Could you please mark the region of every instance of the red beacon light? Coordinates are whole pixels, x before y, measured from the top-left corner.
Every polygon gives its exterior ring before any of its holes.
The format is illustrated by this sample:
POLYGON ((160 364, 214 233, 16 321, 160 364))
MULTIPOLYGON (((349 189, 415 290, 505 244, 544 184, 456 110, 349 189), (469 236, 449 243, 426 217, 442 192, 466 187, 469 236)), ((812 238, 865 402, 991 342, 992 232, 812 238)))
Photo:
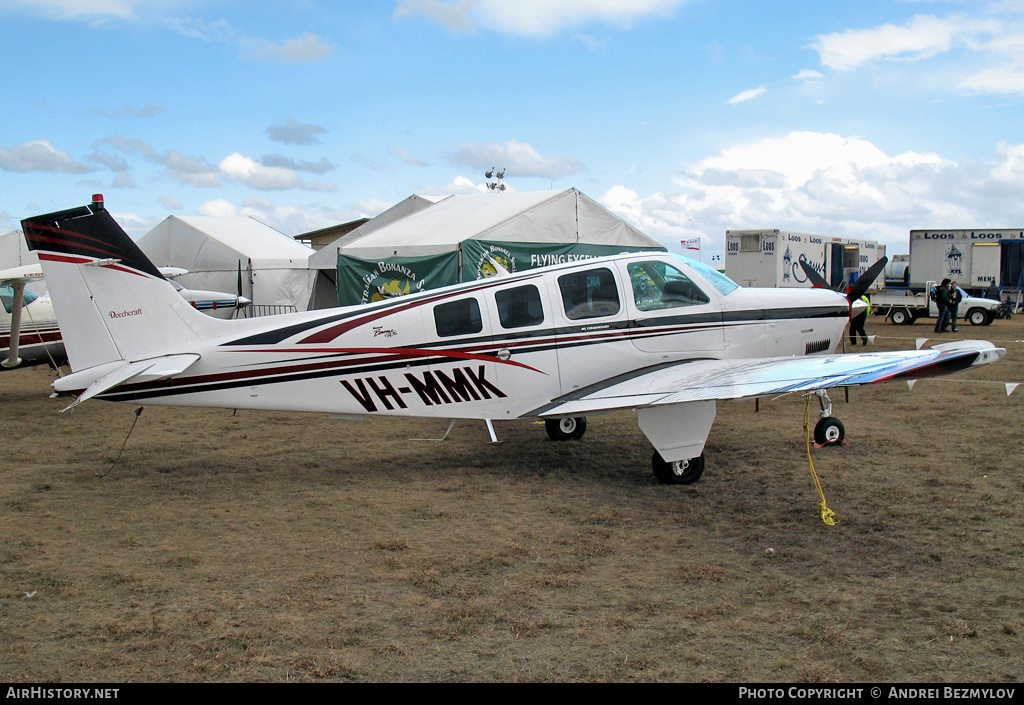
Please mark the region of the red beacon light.
POLYGON ((92 197, 92 207, 100 210, 104 209, 104 200, 102 194, 94 194, 92 197))

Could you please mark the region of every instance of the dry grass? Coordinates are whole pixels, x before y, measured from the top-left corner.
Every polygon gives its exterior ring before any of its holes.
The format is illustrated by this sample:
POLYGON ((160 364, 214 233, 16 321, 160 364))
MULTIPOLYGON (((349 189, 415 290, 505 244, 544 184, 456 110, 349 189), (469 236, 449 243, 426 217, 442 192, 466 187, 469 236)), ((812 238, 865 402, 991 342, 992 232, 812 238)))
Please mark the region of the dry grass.
MULTIPOLYGON (((55 414, 66 402, 48 399, 48 372, 30 369, 0 375, 0 681, 1018 681, 1024 671, 1024 627, 1021 441, 1022 395, 979 380, 1024 382, 1024 344, 1009 342, 1010 359, 961 376, 971 382, 931 380, 850 390, 851 405, 834 396, 849 434, 846 447, 815 451, 814 459, 839 525, 821 524, 803 450, 801 399, 723 403, 709 441, 707 473, 695 487, 662 487, 650 476, 650 450, 629 412, 594 418, 582 442, 553 444, 532 422, 497 424, 504 445, 491 446, 481 422, 463 422, 444 443, 409 441, 443 433, 446 422, 423 420, 332 421, 324 416, 151 407, 142 415, 120 462, 104 478, 133 420, 133 407, 90 402, 69 416, 55 414)), ((880 347, 914 347, 910 336, 930 333, 925 325, 900 328, 871 321, 880 347)), ((1024 338, 1024 316, 959 334, 1014 342, 1024 338)))

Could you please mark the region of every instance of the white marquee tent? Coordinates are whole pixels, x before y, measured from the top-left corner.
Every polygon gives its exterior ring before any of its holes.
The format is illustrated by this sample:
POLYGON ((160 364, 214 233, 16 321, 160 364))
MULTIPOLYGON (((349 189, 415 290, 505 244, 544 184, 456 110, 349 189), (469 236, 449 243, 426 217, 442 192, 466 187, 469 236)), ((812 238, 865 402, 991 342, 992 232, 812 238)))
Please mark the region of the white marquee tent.
POLYGON ((412 256, 436 255, 457 250, 465 240, 479 240, 515 243, 576 244, 658 248, 662 246, 576 189, 561 191, 524 192, 451 196, 347 244, 341 250, 342 254, 368 259, 380 258, 397 255, 412 256))
POLYGON ((243 217, 226 218, 191 216, 170 216, 137 241, 143 251, 158 267, 171 266, 186 269, 188 273, 175 279, 186 288, 231 292, 237 292, 240 269, 242 282, 242 295, 252 300, 254 308, 269 307, 263 312, 306 311, 315 272, 308 269, 308 261, 313 249, 251 218, 243 217))
POLYGON ((339 247, 329 247, 317 255, 322 260, 333 251, 337 254, 339 303, 368 302, 385 295, 385 289, 391 293, 428 289, 459 281, 475 280, 493 273, 493 261, 513 272, 576 258, 639 250, 664 250, 662 246, 576 189, 559 191, 496 193, 451 196, 354 239, 350 237, 339 247), (396 279, 395 270, 406 274, 396 279))

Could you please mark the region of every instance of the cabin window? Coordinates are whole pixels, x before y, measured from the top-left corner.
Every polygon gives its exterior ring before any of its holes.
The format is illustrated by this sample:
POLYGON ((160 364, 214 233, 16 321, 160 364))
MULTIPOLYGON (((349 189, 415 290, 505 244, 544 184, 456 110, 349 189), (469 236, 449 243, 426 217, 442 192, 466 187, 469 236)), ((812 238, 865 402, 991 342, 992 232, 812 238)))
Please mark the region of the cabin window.
MULTIPOLYGON (((7 313, 13 313, 14 295, 14 289, 12 285, 0 286, 0 301, 7 313)), ((38 298, 36 294, 27 289, 23 289, 23 306, 27 306, 38 298)))
POLYGON ((649 311, 680 307, 708 304, 711 300, 694 282, 681 271, 669 263, 660 260, 628 264, 628 270, 637 308, 642 311, 649 311))
POLYGON ((613 315, 619 312, 620 308, 619 298, 613 273, 608 268, 600 268, 563 275, 558 280, 566 316, 570 319, 575 320, 613 315))
POLYGON ((494 293, 501 326, 506 329, 516 328, 536 325, 543 322, 544 316, 540 293, 535 285, 529 285, 500 291, 494 293))
POLYGON ((475 298, 467 298, 448 303, 437 305, 433 310, 437 334, 442 337, 447 337, 480 333, 483 327, 480 306, 475 298))

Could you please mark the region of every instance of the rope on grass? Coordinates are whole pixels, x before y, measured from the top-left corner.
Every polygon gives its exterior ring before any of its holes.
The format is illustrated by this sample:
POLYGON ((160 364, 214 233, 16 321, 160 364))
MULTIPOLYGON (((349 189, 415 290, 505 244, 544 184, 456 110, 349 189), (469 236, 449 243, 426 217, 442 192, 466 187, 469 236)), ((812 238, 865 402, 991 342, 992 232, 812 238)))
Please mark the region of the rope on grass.
POLYGON ((815 470, 811 454, 811 436, 809 418, 809 408, 810 396, 809 394, 805 396, 804 430, 806 451, 811 477, 820 499, 819 506, 819 513, 823 523, 829 526, 834 526, 836 523, 836 513, 828 507, 819 478, 815 470))
POLYGON ((116 458, 106 472, 102 473, 96 473, 96 476, 102 478, 107 476, 117 464, 120 459, 124 449, 134 429, 136 424, 144 409, 144 407, 138 407, 135 411, 135 418, 116 458))

